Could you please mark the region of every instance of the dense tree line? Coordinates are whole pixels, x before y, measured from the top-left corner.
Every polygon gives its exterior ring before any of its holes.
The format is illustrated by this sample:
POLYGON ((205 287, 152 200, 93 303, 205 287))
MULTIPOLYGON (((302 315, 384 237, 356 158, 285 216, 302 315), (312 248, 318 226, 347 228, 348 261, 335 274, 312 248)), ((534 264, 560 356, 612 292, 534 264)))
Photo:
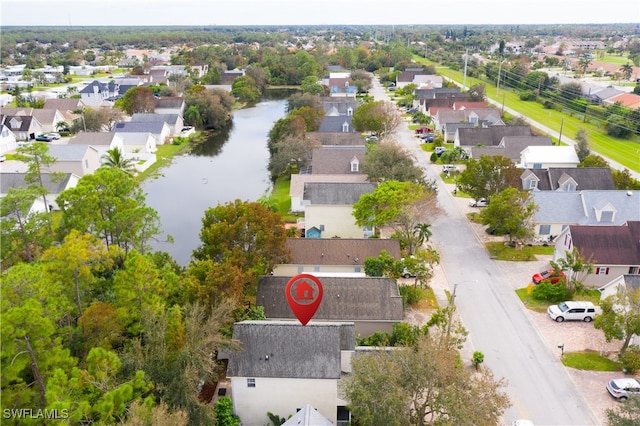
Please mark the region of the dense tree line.
MULTIPOLYGON (((150 240, 170 237, 161 235, 157 213, 147 206, 138 181, 114 163, 80 179, 77 187, 62 192, 57 199, 62 211, 29 214, 33 201, 47 196, 40 173, 33 172, 28 189, 14 191, 0 201, 3 216, 0 239, 2 257, 1 390, 2 406, 6 409, 25 408, 55 410, 71 423, 130 424, 162 424, 159 419, 179 419, 179 424, 214 424, 215 411, 198 397, 202 384, 216 382, 225 369, 214 357, 217 350, 233 346, 230 340, 232 323, 246 318, 264 319, 261 309, 245 310, 245 297, 255 297, 258 276, 268 273, 274 264, 288 260, 282 218, 259 203, 237 201, 209 209, 204 214, 200 246, 193 252, 193 263, 181 268, 167 253, 152 251, 150 240)), ((23 160, 33 165, 55 162, 48 155, 47 144, 37 143, 22 153, 23 160)), ((3 418, 3 424, 21 424, 21 418, 3 418)))

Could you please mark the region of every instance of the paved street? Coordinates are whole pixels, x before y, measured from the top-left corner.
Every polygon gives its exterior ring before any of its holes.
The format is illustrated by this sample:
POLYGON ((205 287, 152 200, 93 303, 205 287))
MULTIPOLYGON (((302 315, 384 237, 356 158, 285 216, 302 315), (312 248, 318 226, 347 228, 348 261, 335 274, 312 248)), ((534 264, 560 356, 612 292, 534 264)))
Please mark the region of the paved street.
MULTIPOLYGON (((469 330, 468 343, 472 347, 485 353, 485 365, 493 371, 496 378, 505 378, 509 381, 506 390, 514 405, 504 414, 507 423, 519 418, 529 418, 537 425, 595 425, 599 423, 559 359, 558 355, 547 346, 527 314, 504 273, 489 257, 476 234, 442 181, 437 179, 439 190, 438 199, 444 214, 432 223, 432 241, 436 244, 441 257, 441 264, 450 292, 456 286, 456 303, 464 325, 469 330)), ((430 165, 428 156, 420 150, 417 140, 405 125, 401 127, 395 138, 397 142, 409 149, 430 178, 437 178, 438 169, 430 165)), ((377 82, 371 92, 376 99, 389 99, 377 82)))

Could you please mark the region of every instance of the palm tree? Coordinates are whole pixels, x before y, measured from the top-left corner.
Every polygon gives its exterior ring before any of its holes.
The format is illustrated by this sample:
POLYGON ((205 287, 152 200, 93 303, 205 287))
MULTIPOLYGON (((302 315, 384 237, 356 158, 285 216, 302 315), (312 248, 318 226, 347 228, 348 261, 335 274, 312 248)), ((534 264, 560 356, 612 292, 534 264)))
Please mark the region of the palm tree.
POLYGON ((626 80, 630 80, 633 72, 633 66, 628 63, 626 64, 621 66, 620 69, 626 80))
POLYGON ((135 171, 135 167, 131 160, 125 157, 121 150, 118 148, 115 148, 108 150, 106 154, 102 156, 103 166, 107 167, 116 168, 121 170, 129 174, 133 174, 135 171))
POLYGON ((417 246, 420 247, 424 242, 428 241, 432 234, 431 230, 428 228, 432 225, 423 223, 418 223, 414 228, 414 233, 417 237, 417 246))
POLYGON ((579 67, 582 71, 583 76, 586 73, 591 63, 591 59, 588 56, 584 55, 579 59, 579 67))

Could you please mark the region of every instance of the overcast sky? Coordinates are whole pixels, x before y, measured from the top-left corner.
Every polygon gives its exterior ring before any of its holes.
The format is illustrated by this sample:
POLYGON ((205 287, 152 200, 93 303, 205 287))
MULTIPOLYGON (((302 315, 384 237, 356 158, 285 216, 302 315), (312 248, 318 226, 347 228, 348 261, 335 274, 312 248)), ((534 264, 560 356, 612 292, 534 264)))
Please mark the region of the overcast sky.
POLYGON ((328 25, 347 24, 360 25, 375 24, 387 25, 418 24, 546 24, 599 23, 640 23, 640 1, 636 0, 381 0, 81 0, 0 0, 0 25, 27 25, 31 26, 48 25, 62 26, 127 25, 328 25))

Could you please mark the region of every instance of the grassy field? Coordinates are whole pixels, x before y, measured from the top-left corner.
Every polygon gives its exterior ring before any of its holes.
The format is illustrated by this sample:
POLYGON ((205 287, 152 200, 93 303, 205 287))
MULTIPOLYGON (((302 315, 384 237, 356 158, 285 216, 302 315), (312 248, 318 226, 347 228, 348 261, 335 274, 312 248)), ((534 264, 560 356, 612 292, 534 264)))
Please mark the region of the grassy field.
POLYGON ((598 57, 594 60, 601 62, 607 62, 613 64, 620 65, 624 65, 628 63, 633 64, 629 58, 628 57, 628 52, 626 52, 622 55, 608 55, 608 54, 601 57, 598 57))
MULTIPOLYGON (((486 81, 471 77, 467 77, 466 82, 467 87, 477 84, 484 84, 486 88, 486 96, 506 107, 510 108, 558 133, 562 130, 561 137, 573 139, 580 128, 587 129, 589 143, 592 150, 611 159, 636 172, 640 172, 640 163, 637 159, 640 155, 640 137, 635 136, 630 140, 617 139, 607 135, 598 124, 583 121, 583 117, 573 116, 555 110, 545 109, 540 103, 520 101, 518 93, 501 88, 498 93, 496 86, 486 81)), ((443 76, 461 84, 464 79, 463 73, 446 67, 437 67, 438 73, 443 76)), ((557 138, 551 138, 556 142, 557 138)))

